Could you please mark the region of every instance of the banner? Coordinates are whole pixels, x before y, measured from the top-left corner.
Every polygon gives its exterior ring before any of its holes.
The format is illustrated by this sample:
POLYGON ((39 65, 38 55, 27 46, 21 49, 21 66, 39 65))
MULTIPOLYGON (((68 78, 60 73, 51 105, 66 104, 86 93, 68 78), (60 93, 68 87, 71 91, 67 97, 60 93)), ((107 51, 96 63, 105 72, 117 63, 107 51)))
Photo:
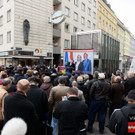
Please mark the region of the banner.
POLYGON ((39 49, 35 49, 34 52, 34 56, 47 56, 47 51, 45 50, 39 49))
POLYGON ((64 50, 64 66, 68 66, 69 65, 71 60, 73 60, 75 65, 75 71, 81 74, 93 74, 93 66, 94 54, 94 50, 64 50))

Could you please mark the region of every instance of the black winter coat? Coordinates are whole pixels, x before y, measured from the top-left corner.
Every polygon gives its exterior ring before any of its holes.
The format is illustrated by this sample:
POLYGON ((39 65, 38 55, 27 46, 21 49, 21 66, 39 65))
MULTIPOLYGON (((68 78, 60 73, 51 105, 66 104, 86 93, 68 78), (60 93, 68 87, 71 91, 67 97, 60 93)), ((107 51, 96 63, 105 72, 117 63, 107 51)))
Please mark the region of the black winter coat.
POLYGON ((127 79, 124 84, 125 88, 125 93, 126 91, 125 96, 127 96, 129 92, 130 91, 132 90, 135 89, 135 77, 131 77, 133 78, 127 78, 127 79))
POLYGON ((77 97, 71 97, 66 101, 61 101, 56 108, 53 114, 54 117, 59 120, 58 135, 78 135, 78 131, 85 128, 84 122, 87 118, 88 113, 88 109, 86 104, 78 99, 77 97))
POLYGON ((15 93, 14 95, 10 95, 6 97, 5 96, 4 105, 4 123, 5 123, 9 120, 15 117, 19 117, 23 119, 27 124, 27 131, 26 135, 38 135, 36 127, 37 127, 38 119, 38 115, 37 117, 36 111, 33 104, 26 98, 27 97, 21 94, 15 93))
POLYGON ((43 121, 44 119, 45 121, 45 113, 47 113, 49 109, 48 104, 48 100, 46 95, 44 91, 37 86, 36 85, 32 85, 31 84, 30 89, 27 93, 27 99, 31 101, 34 105, 36 109, 36 111, 39 117, 39 120, 43 121))
POLYGON ((110 120, 109 124, 109 128, 111 131, 111 132, 116 134, 117 135, 128 135, 128 115, 130 114, 134 114, 135 117, 135 105, 133 104, 129 104, 127 105, 122 108, 115 111, 114 112, 111 117, 110 120), (122 109, 122 113, 121 111, 122 109))

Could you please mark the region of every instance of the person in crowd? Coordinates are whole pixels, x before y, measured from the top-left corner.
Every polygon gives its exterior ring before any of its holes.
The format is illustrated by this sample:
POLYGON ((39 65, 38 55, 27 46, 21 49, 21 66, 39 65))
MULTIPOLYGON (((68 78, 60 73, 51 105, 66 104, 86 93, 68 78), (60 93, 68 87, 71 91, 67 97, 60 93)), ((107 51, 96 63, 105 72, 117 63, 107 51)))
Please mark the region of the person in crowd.
POLYGON ((129 71, 127 73, 127 78, 124 83, 125 89, 125 96, 127 96, 130 90, 131 90, 135 89, 135 80, 134 73, 129 71))
POLYGON ((79 55, 77 57, 77 62, 75 62, 75 69, 77 73, 81 73, 83 70, 83 66, 82 57, 83 56, 79 55))
POLYGON ((12 83, 11 82, 11 87, 6 91, 10 94, 13 94, 17 91, 16 86, 14 83, 14 77, 10 76, 9 79, 10 79, 12 83))
POLYGON ((4 126, 2 130, 1 135, 26 135, 27 129, 27 125, 25 121, 23 119, 19 118, 13 118, 9 120, 4 126))
POLYGON ((88 126, 88 130, 89 132, 93 132, 93 126, 96 114, 98 111, 99 127, 99 131, 102 135, 104 132, 104 128, 106 115, 107 109, 106 101, 106 97, 108 97, 110 93, 110 85, 106 82, 105 81, 105 77, 104 73, 99 73, 98 76, 98 81, 94 82, 94 83, 91 88, 90 90, 89 97, 90 95, 90 100, 89 115, 88 122, 89 120, 88 126))
POLYGON ((40 82, 39 78, 35 77, 30 77, 32 78, 29 78, 30 85, 30 89, 27 93, 27 99, 33 103, 36 109, 37 115, 38 113, 39 120, 38 129, 39 127, 38 131, 38 135, 45 135, 45 129, 44 131, 45 127, 43 126, 46 126, 42 123, 46 121, 45 116, 48 111, 49 111, 48 100, 46 95, 44 91, 38 87, 38 86, 40 82))
POLYGON ((11 81, 9 78, 6 78, 2 80, 2 85, 0 87, 0 132, 3 126, 3 119, 4 121, 3 113, 4 109, 3 111, 4 106, 3 108, 4 103, 3 105, 5 97, 9 94, 8 93, 7 91, 10 87, 12 82, 11 81))
POLYGON ((57 73, 57 69, 55 64, 52 69, 52 73, 57 73))
POLYGON ((26 74, 24 76, 25 79, 29 79, 28 78, 32 77, 33 73, 33 71, 31 70, 27 70, 26 74))
MULTIPOLYGON (((53 109, 53 113, 58 104, 62 99, 62 97, 67 95, 67 89, 68 91, 69 87, 65 86, 66 80, 65 76, 60 76, 58 79, 59 84, 51 89, 48 101, 49 101, 49 104, 52 109, 53 109)), ((51 124, 53 128, 53 132, 52 135, 55 135, 56 133, 56 129, 58 124, 58 120, 53 117, 52 116, 52 120, 51 124)))
POLYGON ((93 79, 89 81, 87 85, 88 93, 90 92, 91 87, 94 82, 98 81, 98 76, 99 72, 97 71, 95 71, 93 75, 93 79))
POLYGON ((14 76, 15 80, 14 79, 15 84, 17 84, 19 80, 24 79, 23 70, 19 65, 17 71, 14 76))
POLYGON ((85 99, 82 91, 77 88, 77 82, 75 81, 72 82, 72 87, 77 89, 78 91, 78 96, 81 101, 85 102, 85 99))
POLYGON ((14 76, 14 66, 10 65, 9 66, 7 72, 8 76, 14 76))
POLYGON ((128 130, 128 122, 131 122, 127 120, 129 120, 129 116, 131 115, 132 116, 130 117, 135 116, 135 89, 130 91, 129 92, 127 96, 126 95, 126 100, 128 103, 128 104, 120 109, 117 109, 112 113, 109 124, 109 128, 111 132, 117 135, 129 135, 128 130))
POLYGON ((3 79, 7 78, 8 76, 6 72, 5 71, 1 71, 0 74, 1 75, 0 84, 1 85, 3 79))
POLYGON ((84 85, 86 85, 87 87, 89 80, 89 75, 83 75, 84 81, 84 85))
POLYGON ((84 55, 83 66, 83 70, 84 74, 87 74, 92 72, 91 69, 91 61, 92 60, 88 59, 88 55, 89 54, 85 53, 84 53, 83 57, 84 55))
POLYGON ((74 60, 70 59, 72 60, 69 62, 68 61, 67 67, 71 68, 71 72, 72 74, 72 70, 75 70, 75 67, 74 60))
POLYGON ((21 118, 27 123, 27 127, 28 127, 26 135, 38 135, 37 130, 38 118, 35 107, 34 106, 31 102, 31 101, 28 100, 26 94, 27 92, 30 88, 29 81, 25 79, 22 79, 18 81, 17 86, 17 92, 15 94, 6 96, 4 102, 4 123, 6 123, 11 119, 15 117, 17 117, 21 118))
POLYGON ((121 82, 121 77, 119 76, 115 76, 114 81, 114 82, 111 86, 111 91, 110 98, 112 102, 112 104, 110 108, 109 107, 110 113, 109 111, 109 116, 111 116, 111 115, 114 110, 115 109, 116 109, 120 108, 122 103, 122 99, 124 95, 125 90, 124 87, 124 86, 121 82))
POLYGON ((49 98, 50 92, 53 86, 51 82, 51 78, 49 76, 45 76, 43 79, 43 82, 40 87, 42 89, 46 92, 47 98, 49 98))
POLYGON ((54 73, 50 75, 51 81, 53 85, 53 86, 57 86, 58 84, 57 74, 55 73, 54 73))
POLYGON ((67 96, 68 100, 65 101, 61 101, 57 106, 53 114, 53 117, 59 120, 59 122, 58 135, 86 135, 86 128, 85 123, 84 123, 87 118, 88 113, 88 109, 86 104, 78 99, 78 90, 75 88, 69 88, 69 90, 67 92, 67 96))

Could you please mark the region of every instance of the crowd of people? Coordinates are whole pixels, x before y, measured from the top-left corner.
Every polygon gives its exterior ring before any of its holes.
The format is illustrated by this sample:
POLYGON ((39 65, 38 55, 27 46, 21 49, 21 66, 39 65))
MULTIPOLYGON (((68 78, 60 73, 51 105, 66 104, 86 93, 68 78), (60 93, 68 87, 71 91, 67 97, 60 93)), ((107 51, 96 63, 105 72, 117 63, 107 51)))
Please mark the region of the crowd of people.
POLYGON ((99 123, 99 133, 103 134, 106 125, 111 131, 117 135, 128 135, 128 117, 130 114, 135 115, 135 78, 134 73, 127 71, 127 77, 124 77, 123 73, 119 70, 116 71, 116 73, 107 76, 106 74, 95 71, 93 75, 89 74, 81 74, 73 70, 65 70, 68 72, 63 74, 56 66, 52 68, 44 66, 35 65, 32 67, 27 66, 23 68, 20 64, 15 67, 11 65, 8 67, 1 66, 0 69, 0 130, 2 131, 3 127, 7 122, 13 118, 21 118, 27 124, 27 128, 26 135, 50 135, 46 130, 48 124, 52 126, 52 135, 56 135, 57 130, 58 128, 58 135, 85 135, 88 133, 94 133, 93 126, 96 116, 99 123), (106 123, 107 112, 109 115, 109 121, 110 122, 106 123), (86 124, 85 120, 88 120, 88 124, 86 124))

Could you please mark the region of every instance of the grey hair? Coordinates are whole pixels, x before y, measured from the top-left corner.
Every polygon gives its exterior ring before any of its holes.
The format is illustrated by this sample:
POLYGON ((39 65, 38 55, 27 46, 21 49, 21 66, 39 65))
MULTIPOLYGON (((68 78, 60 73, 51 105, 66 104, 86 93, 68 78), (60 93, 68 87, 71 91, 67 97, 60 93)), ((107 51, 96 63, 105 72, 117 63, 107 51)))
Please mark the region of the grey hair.
POLYGON ((7 85, 12 83, 12 81, 8 78, 6 78, 2 80, 2 84, 3 86, 7 86, 7 85))

